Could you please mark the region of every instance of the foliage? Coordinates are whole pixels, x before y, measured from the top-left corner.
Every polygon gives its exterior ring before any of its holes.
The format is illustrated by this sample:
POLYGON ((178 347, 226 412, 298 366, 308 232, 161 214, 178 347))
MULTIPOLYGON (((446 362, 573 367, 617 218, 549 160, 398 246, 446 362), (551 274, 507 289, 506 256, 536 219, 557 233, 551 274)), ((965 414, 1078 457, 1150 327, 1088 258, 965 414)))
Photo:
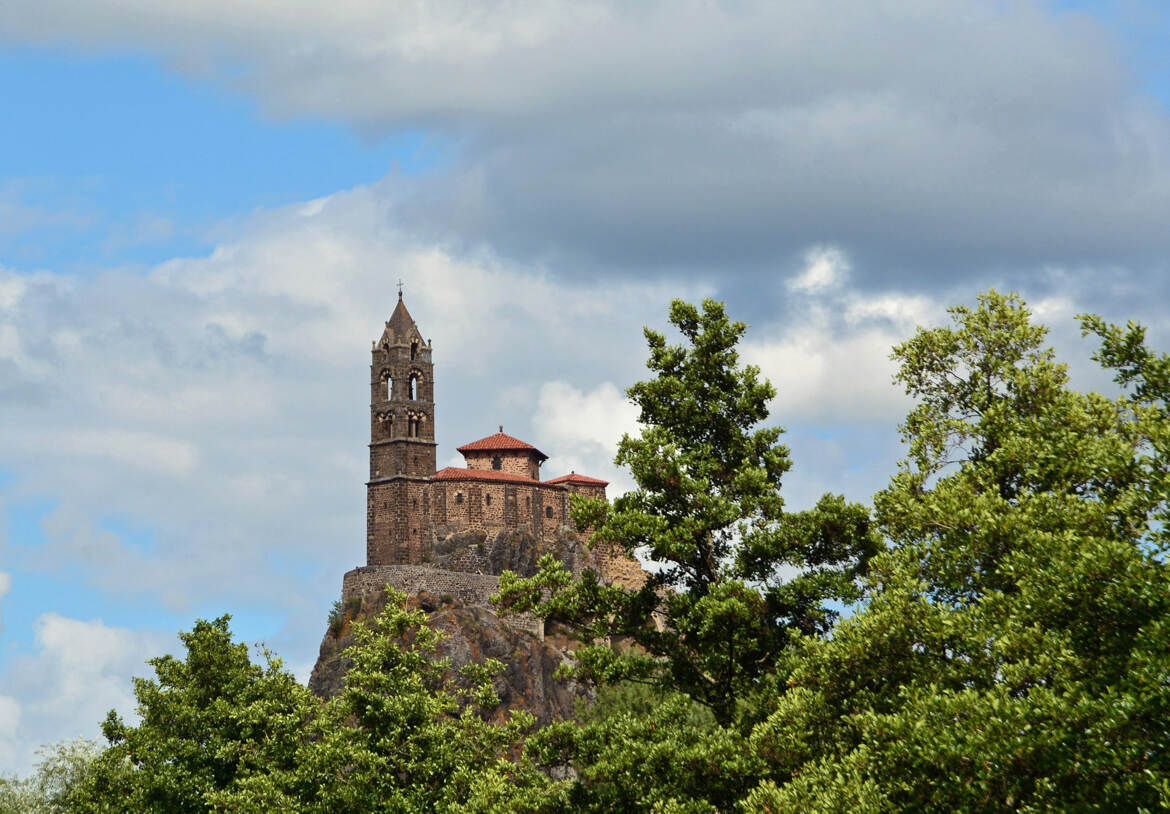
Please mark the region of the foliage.
POLYGON ((865 508, 827 495, 812 512, 785 516, 779 488, 790 462, 777 427, 760 427, 775 391, 754 366, 739 366, 736 348, 746 325, 728 320, 721 303, 706 299, 701 310, 682 301, 673 301, 669 318, 688 344, 670 346, 662 334, 646 329, 653 378, 634 385, 626 393, 640 409, 641 435, 621 439, 615 461, 629 468, 639 488, 606 505, 602 502, 574 499, 574 517, 580 528, 594 527, 593 543, 618 545, 631 555, 640 551, 655 563, 655 570, 640 589, 601 584, 589 571, 576 583, 556 558, 545 556, 534 578, 501 577, 500 601, 508 607, 536 612, 572 626, 585 645, 577 654, 576 674, 599 682, 642 681, 678 691, 709 707, 722 725, 733 721, 738 703, 775 664, 794 631, 819 635, 829 628, 836 614, 825 601, 848 602, 856 597, 856 576, 877 546, 865 508), (637 645, 614 651, 606 644, 616 638, 637 645))
POLYGON ((83 785, 94 761, 102 749, 96 741, 77 739, 41 748, 38 752, 40 759, 33 774, 26 778, 0 777, 0 814, 52 814, 69 811, 71 802, 77 789, 83 785))
POLYGON ((248 778, 291 768, 307 722, 316 711, 316 700, 277 659, 266 652, 264 666, 251 663, 246 645, 232 641, 226 614, 211 622, 199 620, 191 631, 179 634, 188 654, 183 660, 167 655, 150 660, 156 678, 133 680, 140 724, 130 727, 112 710, 102 727, 110 746, 94 763, 71 809, 87 812, 126 811, 168 813, 206 811, 209 795, 236 787, 248 778))
POLYGON ((343 603, 341 599, 334 601, 327 618, 328 632, 335 637, 340 636, 346 623, 360 610, 361 602, 360 598, 352 597, 343 603))
POLYGON ((490 685, 501 664, 491 660, 462 668, 472 688, 464 692, 451 679, 448 662, 435 654, 443 634, 427 625, 424 611, 406 609, 402 595, 389 592, 386 608, 373 620, 352 624, 357 644, 343 655, 353 661, 342 692, 323 706, 267 653, 265 666, 250 663, 246 647, 232 641, 226 615, 212 622, 198 621, 191 632, 180 634, 188 653, 183 661, 167 655, 151 661, 157 678, 135 680, 140 724, 130 727, 111 711, 103 728, 111 745, 92 763, 65 811, 202 812, 211 811, 260 812, 495 811, 514 804, 518 790, 540 790, 534 800, 556 800, 557 787, 520 758, 523 737, 535 719, 522 711, 492 722, 481 712, 499 703, 490 685))
POLYGON ((405 597, 389 589, 385 610, 369 622, 354 622, 353 633, 357 643, 343 654, 352 661, 343 690, 311 721, 291 763, 265 775, 255 775, 231 788, 209 796, 216 810, 240 812, 284 811, 297 812, 362 812, 491 810, 519 788, 543 784, 544 778, 514 759, 520 751, 519 741, 535 720, 529 713, 516 712, 499 722, 487 720, 481 713, 499 702, 491 688, 492 676, 503 666, 493 660, 465 666, 462 673, 471 679, 472 690, 465 693, 452 681, 447 660, 436 657, 437 648, 444 634, 428 626, 425 611, 405 608, 405 597))
POLYGON ((1086 328, 1101 333, 1106 343, 1098 358, 1148 388, 1120 401, 1069 391, 1066 375, 1018 298, 989 292, 976 309, 952 308, 953 326, 924 330, 895 350, 900 380, 919 402, 903 426, 910 458, 875 502, 877 526, 897 547, 873 560, 866 609, 839 625, 831 639, 804 641, 790 675, 791 690, 775 699, 774 712, 752 733, 753 744, 775 774, 748 799, 753 810, 860 811, 912 810, 1137 811, 1167 805, 1165 778, 1170 774, 1170 588, 1165 559, 1157 555, 1164 532, 1167 415, 1161 365, 1133 338, 1088 319, 1086 328))
POLYGON ((757 781, 763 765, 737 729, 716 724, 710 712, 682 693, 663 693, 655 689, 642 699, 653 703, 614 706, 581 722, 554 722, 530 737, 525 753, 540 767, 554 776, 576 773, 577 781, 567 786, 555 805, 543 804, 541 811, 586 812, 644 811, 709 812, 731 810, 739 797, 757 781))

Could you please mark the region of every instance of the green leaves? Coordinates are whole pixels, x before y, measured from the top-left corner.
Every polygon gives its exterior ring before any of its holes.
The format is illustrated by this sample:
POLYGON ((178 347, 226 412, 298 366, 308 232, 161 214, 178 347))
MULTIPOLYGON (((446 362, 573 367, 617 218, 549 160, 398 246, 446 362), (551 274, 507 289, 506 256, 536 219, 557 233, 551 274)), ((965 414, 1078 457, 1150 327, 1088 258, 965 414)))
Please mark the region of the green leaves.
POLYGON ((678 300, 671 304, 670 319, 686 343, 672 346, 661 333, 646 329, 651 377, 626 391, 640 410, 642 433, 621 439, 615 461, 629 469, 638 487, 607 506, 576 500, 572 511, 579 528, 594 528, 593 541, 620 546, 629 554, 641 553, 653 562, 652 573, 640 589, 601 585, 590 575, 573 584, 566 571, 550 559, 530 580, 507 577, 501 582, 501 603, 519 610, 532 610, 573 628, 585 645, 573 674, 596 681, 645 680, 684 694, 709 707, 721 723, 731 723, 741 701, 763 677, 773 672, 792 632, 825 633, 835 615, 828 602, 850 602, 858 597, 856 578, 880 543, 869 527, 867 509, 827 495, 810 513, 785 514, 779 485, 791 464, 778 427, 760 427, 775 391, 754 366, 739 366, 736 348, 747 326, 728 319, 721 303, 706 299, 700 308, 678 300), (615 639, 635 645, 629 652, 605 658, 600 651, 615 639))
POLYGON ((1161 745, 1168 742, 1170 574, 1150 543, 1161 538, 1166 502, 1166 417, 1160 393, 1163 358, 1145 351, 1139 330, 1118 331, 1088 317, 1084 324, 1106 340, 1099 359, 1120 367, 1119 381, 1137 385, 1134 397, 1117 400, 1069 391, 1065 374, 1017 297, 987 293, 976 309, 952 308, 953 326, 923 331, 894 350, 902 365, 898 378, 919 401, 903 428, 911 452, 901 471, 875 500, 877 529, 898 545, 872 560, 867 605, 836 627, 830 640, 806 640, 792 661, 791 690, 753 734, 776 774, 749 797, 749 807, 810 810, 1147 810, 1166 801, 1156 781, 1170 770, 1161 745))
POLYGON ((134 679, 140 724, 130 727, 111 711, 102 728, 111 746, 96 760, 71 810, 88 811, 128 810, 147 812, 207 812, 209 799, 247 783, 250 777, 291 770, 308 721, 316 711, 316 701, 275 658, 266 653, 264 666, 252 664, 245 645, 232 642, 227 615, 211 621, 198 621, 192 631, 180 634, 187 651, 186 659, 164 656, 151 660, 155 679, 134 679))

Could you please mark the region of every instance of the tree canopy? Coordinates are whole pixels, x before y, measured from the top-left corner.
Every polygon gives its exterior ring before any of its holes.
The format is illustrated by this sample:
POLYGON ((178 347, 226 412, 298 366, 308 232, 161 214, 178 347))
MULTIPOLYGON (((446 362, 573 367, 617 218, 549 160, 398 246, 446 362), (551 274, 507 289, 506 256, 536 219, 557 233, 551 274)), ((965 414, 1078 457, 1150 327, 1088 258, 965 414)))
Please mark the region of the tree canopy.
POLYGON ((601 583, 589 573, 574 583, 565 566, 550 556, 542 559, 540 572, 529 580, 503 576, 500 595, 504 605, 535 611, 569 626, 581 638, 577 674, 598 681, 640 680, 683 693, 711 709, 719 723, 731 723, 740 701, 772 670, 793 634, 822 635, 837 615, 832 604, 857 599, 857 577, 878 545, 866 508, 827 494, 812 511, 786 515, 779 487, 791 464, 779 427, 763 427, 775 390, 754 365, 739 365, 736 347, 747 326, 727 318, 722 304, 708 298, 700 308, 676 299, 670 307, 670 320, 685 344, 670 345, 663 334, 647 328, 648 368, 656 375, 629 388, 627 395, 640 409, 641 434, 620 439, 615 463, 627 467, 638 486, 612 503, 574 497, 573 515, 580 528, 594 528, 593 543, 620 546, 630 557, 641 553, 653 564, 650 576, 639 589, 601 583), (616 649, 608 644, 615 639, 635 645, 616 649))
MULTIPOLYGON (((875 499, 877 529, 894 545, 871 562, 866 609, 838 625, 831 640, 808 640, 793 661, 789 692, 777 698, 775 712, 752 734, 778 775, 750 796, 752 807, 801 810, 1136 811, 1166 806, 1170 717, 1170 588, 1164 555, 1166 417, 1164 392, 1151 387, 1117 399, 1070 391, 1066 374, 1018 298, 989 292, 975 309, 951 308, 953 325, 921 331, 893 352, 902 365, 897 378, 918 401, 902 428, 910 453, 901 470, 875 499)), ((1084 325, 1106 341, 1099 358, 1127 382, 1156 383, 1164 361, 1148 355, 1134 337, 1087 318, 1084 325)))

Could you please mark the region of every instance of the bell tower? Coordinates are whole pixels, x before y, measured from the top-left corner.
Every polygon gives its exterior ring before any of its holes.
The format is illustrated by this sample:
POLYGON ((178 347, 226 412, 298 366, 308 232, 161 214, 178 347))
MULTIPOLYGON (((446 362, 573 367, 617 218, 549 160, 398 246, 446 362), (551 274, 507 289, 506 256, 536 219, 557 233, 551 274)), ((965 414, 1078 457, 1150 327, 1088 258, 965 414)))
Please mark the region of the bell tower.
POLYGON ((434 438, 434 388, 431 344, 425 341, 405 305, 399 289, 398 301, 381 337, 372 348, 371 379, 371 408, 370 477, 367 487, 367 565, 409 564, 421 561, 422 535, 429 512, 429 483, 436 470, 436 444, 434 438))

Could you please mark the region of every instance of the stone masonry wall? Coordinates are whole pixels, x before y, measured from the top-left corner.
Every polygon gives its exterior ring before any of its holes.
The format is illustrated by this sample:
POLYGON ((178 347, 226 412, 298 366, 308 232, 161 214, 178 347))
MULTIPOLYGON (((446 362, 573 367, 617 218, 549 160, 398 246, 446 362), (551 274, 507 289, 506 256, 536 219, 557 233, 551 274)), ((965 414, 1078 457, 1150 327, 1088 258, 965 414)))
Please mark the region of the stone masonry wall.
POLYGON ((499 458, 501 464, 500 471, 538 480, 540 463, 533 452, 519 451, 499 450, 501 451, 469 451, 463 453, 468 468, 475 470, 493 470, 492 462, 494 458, 499 458))
POLYGON ((439 480, 431 483, 431 514, 423 520, 439 536, 456 531, 476 531, 491 532, 503 529, 526 529, 541 539, 553 540, 567 521, 568 498, 565 489, 540 483, 525 484, 484 482, 468 479, 464 480, 439 480))

